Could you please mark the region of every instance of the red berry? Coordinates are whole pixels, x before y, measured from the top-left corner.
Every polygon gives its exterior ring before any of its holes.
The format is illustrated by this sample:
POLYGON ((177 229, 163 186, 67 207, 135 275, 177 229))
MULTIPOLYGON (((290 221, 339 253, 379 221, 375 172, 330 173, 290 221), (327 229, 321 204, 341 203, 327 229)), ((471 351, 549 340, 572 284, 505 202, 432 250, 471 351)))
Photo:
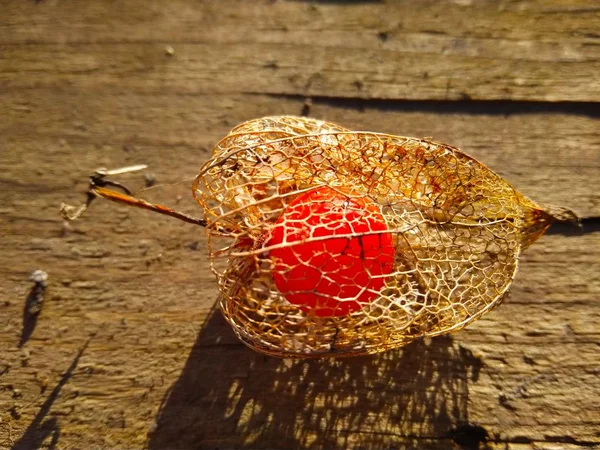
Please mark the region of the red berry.
POLYGON ((364 304, 377 299, 387 276, 392 272, 394 264, 394 247, 391 233, 381 232, 389 229, 377 204, 367 197, 360 197, 353 194, 346 194, 328 187, 323 187, 301 194, 289 204, 277 221, 265 243, 267 247, 285 244, 280 248, 271 249, 270 256, 274 260, 273 277, 276 286, 289 302, 300 307, 303 311, 325 317, 346 315, 361 308, 364 304))

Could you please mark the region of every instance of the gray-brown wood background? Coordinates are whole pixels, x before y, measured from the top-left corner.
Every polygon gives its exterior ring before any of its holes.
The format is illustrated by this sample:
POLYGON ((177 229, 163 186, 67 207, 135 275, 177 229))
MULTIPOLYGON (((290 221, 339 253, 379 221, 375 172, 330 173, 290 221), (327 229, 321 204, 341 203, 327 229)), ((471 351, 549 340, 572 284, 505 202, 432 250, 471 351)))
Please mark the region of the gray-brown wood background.
MULTIPOLYGON (((600 445, 600 263, 600 120, 600 4, 594 0, 314 1, 256 0, 1 1, 0 17, 0 448, 256 448, 575 449, 600 445), (205 238, 202 229, 151 213, 97 201, 83 218, 67 227, 57 214, 61 202, 82 202, 89 174, 97 168, 146 163, 159 184, 192 179, 218 139, 241 121, 272 114, 306 114, 352 128, 436 139, 459 147, 497 171, 535 201, 572 207, 584 220, 584 231, 556 226, 524 255, 509 300, 462 332, 372 357, 336 360, 290 361, 260 356, 240 344, 214 308, 217 291, 205 257, 205 238), (44 305, 37 319, 23 312, 32 286, 27 277, 36 268, 50 275, 44 305)), ((144 174, 136 173, 120 177, 124 183, 143 186, 144 174)))

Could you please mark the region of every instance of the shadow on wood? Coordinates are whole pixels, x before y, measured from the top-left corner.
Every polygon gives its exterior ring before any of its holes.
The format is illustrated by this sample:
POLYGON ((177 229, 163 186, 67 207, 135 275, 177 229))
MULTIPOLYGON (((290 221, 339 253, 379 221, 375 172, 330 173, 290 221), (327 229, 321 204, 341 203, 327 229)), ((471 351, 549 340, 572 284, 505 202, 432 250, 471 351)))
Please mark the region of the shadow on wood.
POLYGON ((80 359, 84 353, 94 335, 92 335, 78 352, 75 356, 70 366, 64 373, 57 384, 51 392, 36 415, 19 440, 15 442, 11 448, 13 450, 26 450, 36 448, 40 448, 44 444, 48 437, 51 437, 50 442, 46 444, 49 450, 55 449, 59 441, 61 434, 61 430, 56 417, 52 416, 48 418, 50 410, 54 403, 58 398, 62 389, 72 377, 76 369, 80 359))
POLYGON ((426 441, 435 441, 437 446, 448 447, 452 439, 463 448, 479 448, 479 444, 454 431, 469 426, 468 407, 469 383, 477 380, 482 363, 469 351, 454 343, 451 337, 436 338, 429 343, 420 341, 401 349, 373 356, 342 359, 304 360, 286 360, 260 355, 240 344, 219 312, 213 311, 199 335, 181 375, 165 399, 148 442, 149 449, 226 447, 279 448, 315 447, 342 448, 361 446, 369 448, 393 447, 420 448, 426 441))
POLYGON ((47 285, 47 274, 40 270, 34 270, 29 279, 35 283, 31 289, 24 303, 22 331, 20 341, 18 345, 20 349, 29 339, 33 333, 37 323, 38 316, 42 308, 47 285))
POLYGON ((35 309, 38 305, 39 291, 38 285, 34 285, 27 296, 24 303, 21 336, 18 346, 20 348, 24 346, 30 338, 36 326, 39 313, 39 311, 35 309))

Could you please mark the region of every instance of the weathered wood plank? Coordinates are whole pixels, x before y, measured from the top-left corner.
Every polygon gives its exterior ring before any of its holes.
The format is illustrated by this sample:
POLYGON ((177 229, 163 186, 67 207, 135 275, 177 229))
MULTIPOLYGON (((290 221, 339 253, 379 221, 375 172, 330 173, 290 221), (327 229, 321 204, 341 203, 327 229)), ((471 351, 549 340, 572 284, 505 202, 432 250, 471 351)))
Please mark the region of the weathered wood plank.
MULTIPOLYGON (((268 448, 273 446, 416 445, 442 438, 459 424, 470 422, 483 426, 495 441, 520 442, 525 437, 541 447, 568 437, 583 442, 596 442, 600 416, 596 407, 598 358, 597 301, 600 285, 598 278, 590 282, 578 301, 570 303, 572 276, 550 278, 536 290, 537 267, 524 263, 511 298, 497 310, 460 334, 370 358, 317 362, 291 362, 260 356, 242 347, 218 316, 206 321, 216 292, 202 257, 203 239, 197 252, 171 241, 175 247, 167 250, 143 230, 145 218, 130 216, 135 225, 121 236, 116 247, 113 236, 99 232, 43 239, 44 245, 19 246, 22 253, 46 266, 58 257, 62 263, 52 265, 52 293, 32 341, 21 351, 13 346, 19 339, 21 303, 16 298, 2 309, 9 319, 2 333, 2 342, 12 342, 4 360, 11 366, 3 378, 3 405, 15 407, 20 418, 9 421, 17 437, 29 423, 87 338, 95 333, 76 370, 50 409, 61 430, 61 443, 84 441, 93 445, 117 447, 143 444, 150 429, 149 448, 227 445, 268 448), (540 299, 546 289, 563 296, 563 302, 540 299), (161 398, 174 381, 173 389, 158 415, 161 398), (111 254, 98 257, 97 248, 110 249, 111 254), (15 400, 10 386, 22 392, 23 397, 15 400), (160 252, 163 260, 146 265, 160 252)), ((540 257, 563 262, 563 271, 583 266, 600 243, 596 234, 578 238, 551 236, 528 253, 533 260, 540 257), (573 259, 573 248, 589 249, 582 262, 573 259)), ((3 287, 3 298, 25 286, 14 274, 27 272, 21 262, 3 287)), ((119 222, 107 204, 89 212, 88 220, 119 222)), ((158 241, 175 231, 164 222, 158 241)), ((180 236, 186 244, 194 234, 185 229, 180 236)), ((431 448, 448 448, 444 441, 431 448)))
MULTIPOLYGON (((0 109, 11 112, 4 117, 0 127, 9 156, 0 162, 0 182, 12 173, 12 179, 24 183, 38 183, 42 180, 62 184, 83 180, 81 176, 98 167, 119 167, 125 164, 146 163, 161 182, 192 179, 201 165, 206 160, 213 145, 237 123, 269 113, 280 114, 300 114, 302 101, 284 98, 276 99, 265 96, 180 96, 168 94, 149 96, 125 93, 111 96, 102 93, 44 90, 34 92, 7 93, 0 96, 0 109), (40 173, 24 178, 13 173, 28 155, 36 155, 40 173), (80 150, 71 164, 58 168, 49 150, 61 153, 80 150)), ((600 217, 600 153, 598 149, 598 119, 577 114, 529 112, 500 115, 490 108, 489 113, 456 112, 442 115, 428 109, 415 111, 368 109, 364 111, 314 104, 311 111, 313 116, 335 122, 352 129, 368 130, 420 137, 427 137, 459 147, 496 171, 536 201, 570 207, 583 217, 600 217)))
POLYGON ((417 8, 411 1, 344 5, 301 2, 245 2, 237 0, 191 4, 180 0, 166 7, 160 2, 146 2, 138 8, 104 2, 31 4, 10 2, 5 5, 0 30, 4 43, 0 57, 0 82, 8 89, 73 86, 83 90, 99 87, 155 94, 167 91, 185 94, 234 93, 252 92, 359 98, 452 100, 457 99, 599 102, 600 88, 596 75, 600 69, 600 15, 595 1, 520 1, 500 4, 493 2, 430 2, 417 8), (164 50, 171 45, 176 52, 171 58, 164 50), (15 67, 21 75, 15 78, 15 67))

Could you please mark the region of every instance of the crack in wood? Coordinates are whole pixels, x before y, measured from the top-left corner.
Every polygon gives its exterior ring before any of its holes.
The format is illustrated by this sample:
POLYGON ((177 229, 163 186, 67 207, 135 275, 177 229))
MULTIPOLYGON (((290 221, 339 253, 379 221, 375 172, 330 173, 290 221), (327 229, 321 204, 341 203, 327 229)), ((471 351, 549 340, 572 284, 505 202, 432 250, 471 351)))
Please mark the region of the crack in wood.
POLYGON ((600 108, 598 102, 590 101, 557 101, 553 102, 530 100, 482 100, 478 99, 452 100, 414 100, 371 98, 356 96, 341 96, 307 95, 253 91, 244 91, 243 94, 247 95, 264 96, 289 100, 306 101, 309 97, 313 105, 318 104, 334 107, 364 110, 368 108, 386 111, 422 112, 431 112, 445 114, 502 115, 537 113, 560 113, 586 116, 594 118, 600 117, 600 108))

